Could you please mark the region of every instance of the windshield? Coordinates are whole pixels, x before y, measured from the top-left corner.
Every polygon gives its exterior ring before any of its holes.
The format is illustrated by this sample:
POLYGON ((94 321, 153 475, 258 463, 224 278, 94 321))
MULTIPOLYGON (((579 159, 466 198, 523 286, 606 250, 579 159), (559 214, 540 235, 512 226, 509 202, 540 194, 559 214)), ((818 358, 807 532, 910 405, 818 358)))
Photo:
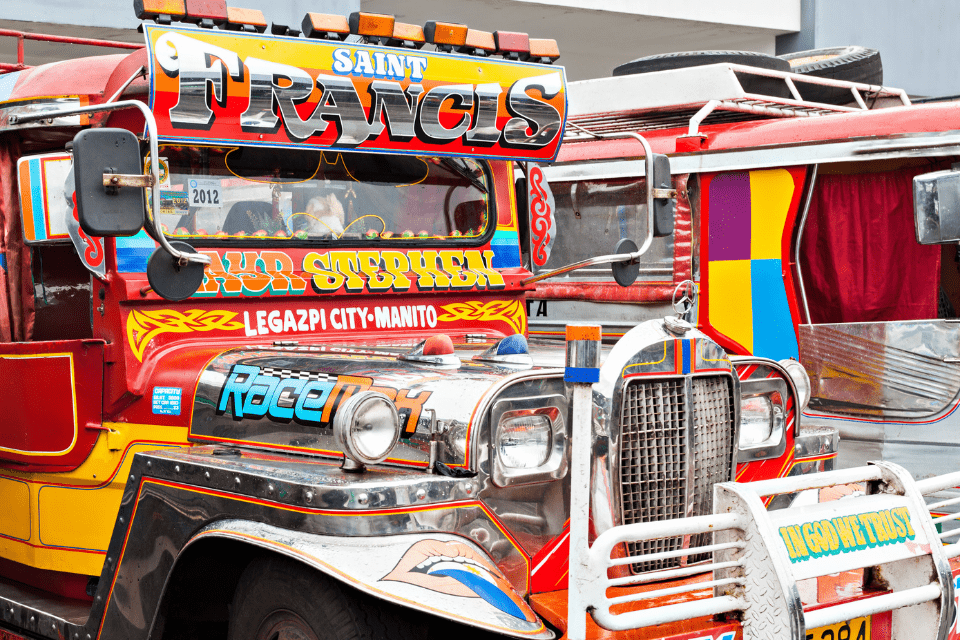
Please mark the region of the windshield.
MULTIPOLYGON (((544 265, 533 265, 535 273, 560 267, 600 255, 613 254, 620 239, 629 238, 641 244, 646 234, 646 189, 644 179, 625 178, 598 180, 558 181, 550 184, 556 202, 554 242, 544 265)), ((670 280, 673 275, 674 240, 672 235, 653 239, 653 244, 639 259, 641 280, 670 280)), ((567 275, 571 279, 612 279, 610 268, 605 266, 581 269, 567 275)))
POLYGON ((405 243, 422 239, 472 240, 471 245, 487 233, 491 219, 488 175, 480 161, 464 159, 348 153, 245 147, 168 147, 161 147, 161 209, 158 220, 165 235, 185 239, 198 246, 269 241, 288 244, 405 243))

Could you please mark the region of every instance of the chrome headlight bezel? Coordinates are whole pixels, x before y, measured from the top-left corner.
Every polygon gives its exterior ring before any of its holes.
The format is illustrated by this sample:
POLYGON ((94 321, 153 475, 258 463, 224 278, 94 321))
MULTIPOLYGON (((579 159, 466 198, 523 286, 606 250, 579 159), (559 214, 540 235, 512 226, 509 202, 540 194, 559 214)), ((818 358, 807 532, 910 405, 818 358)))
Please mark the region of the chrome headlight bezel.
POLYGON ((740 423, 738 427, 738 462, 747 462, 764 459, 776 458, 783 454, 786 449, 787 400, 790 396, 788 382, 782 378, 741 379, 740 388, 740 423), (770 431, 768 436, 762 440, 743 446, 743 436, 744 404, 757 398, 765 398, 770 404, 770 431))
POLYGON ((338 444, 348 459, 357 464, 362 465, 378 464, 387 458, 398 442, 401 429, 399 415, 395 405, 384 393, 366 390, 356 393, 346 400, 338 409, 334 417, 333 425, 334 435, 338 444), (385 417, 389 422, 386 426, 391 431, 381 452, 373 452, 365 450, 363 445, 358 442, 357 429, 365 411, 369 411, 375 404, 385 410, 385 417))
POLYGON ((490 450, 491 466, 491 478, 495 485, 502 487, 541 482, 562 478, 567 472, 569 455, 566 427, 567 402, 565 396, 555 395, 505 399, 495 402, 491 410, 490 450), (542 461, 538 466, 527 468, 520 468, 509 466, 500 454, 501 439, 506 435, 505 426, 508 420, 525 415, 543 417, 549 421, 549 433, 542 461))
POLYGON ((798 415, 808 406, 812 393, 812 386, 810 378, 802 364, 795 359, 789 358, 778 361, 779 363, 789 375, 797 393, 798 415))

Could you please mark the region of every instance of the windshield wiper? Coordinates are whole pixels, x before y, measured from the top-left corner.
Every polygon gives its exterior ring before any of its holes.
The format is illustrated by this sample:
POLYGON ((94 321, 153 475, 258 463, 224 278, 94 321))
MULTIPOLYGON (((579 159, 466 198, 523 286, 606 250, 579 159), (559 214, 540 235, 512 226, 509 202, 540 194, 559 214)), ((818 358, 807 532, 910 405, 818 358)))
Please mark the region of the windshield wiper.
POLYGON ((453 158, 443 157, 439 159, 443 165, 457 173, 460 176, 470 181, 473 186, 485 194, 489 192, 485 184, 474 175, 464 166, 457 163, 453 158))

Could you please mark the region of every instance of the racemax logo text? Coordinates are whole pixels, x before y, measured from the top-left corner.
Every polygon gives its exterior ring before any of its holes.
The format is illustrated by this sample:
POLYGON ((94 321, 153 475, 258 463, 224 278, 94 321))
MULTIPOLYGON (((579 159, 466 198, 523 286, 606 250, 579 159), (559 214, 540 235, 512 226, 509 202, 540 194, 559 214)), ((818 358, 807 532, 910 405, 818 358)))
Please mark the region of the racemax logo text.
POLYGON ((810 559, 903 542, 914 539, 916 534, 912 527, 909 511, 906 507, 895 508, 853 515, 842 516, 808 523, 780 527, 779 532, 792 562, 800 562, 810 559))
POLYGON ((338 406, 358 391, 371 390, 383 393, 394 402, 407 435, 414 433, 425 402, 433 392, 427 391, 413 393, 408 390, 374 385, 370 377, 342 375, 338 376, 307 372, 296 373, 301 377, 291 377, 295 372, 266 369, 262 371, 258 366, 234 365, 221 392, 216 411, 219 416, 229 411, 236 420, 268 417, 274 421, 286 423, 292 421, 305 425, 327 428, 332 426, 332 420, 338 406))

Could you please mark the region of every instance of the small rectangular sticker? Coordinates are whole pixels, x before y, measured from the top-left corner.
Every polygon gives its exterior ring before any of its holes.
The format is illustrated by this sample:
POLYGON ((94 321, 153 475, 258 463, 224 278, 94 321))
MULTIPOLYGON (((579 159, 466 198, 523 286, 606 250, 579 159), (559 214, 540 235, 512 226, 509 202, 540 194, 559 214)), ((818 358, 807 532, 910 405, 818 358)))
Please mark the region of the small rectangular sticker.
POLYGON ((152 410, 154 415, 168 415, 179 416, 181 412, 181 403, 182 389, 175 387, 154 387, 152 403, 152 410))
POLYGON ((210 179, 190 178, 188 185, 188 198, 189 206, 196 207, 214 207, 218 208, 222 205, 219 179, 210 179))

